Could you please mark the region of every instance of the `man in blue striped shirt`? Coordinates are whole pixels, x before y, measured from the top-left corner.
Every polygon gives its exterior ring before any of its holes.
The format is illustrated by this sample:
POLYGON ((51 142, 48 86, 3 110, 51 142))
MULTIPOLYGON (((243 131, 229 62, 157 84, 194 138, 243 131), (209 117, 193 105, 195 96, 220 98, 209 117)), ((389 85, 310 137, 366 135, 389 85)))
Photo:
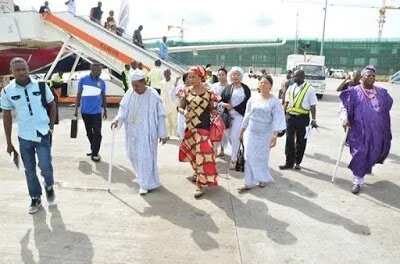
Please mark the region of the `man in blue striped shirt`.
POLYGON ((102 138, 101 132, 102 124, 102 115, 105 120, 107 118, 106 99, 105 95, 106 91, 106 86, 104 81, 100 77, 102 69, 102 65, 94 61, 91 66, 91 70, 90 74, 80 79, 78 87, 78 91, 76 101, 75 116, 78 116, 78 108, 80 105, 83 121, 84 121, 88 139, 91 146, 91 152, 88 154, 94 162, 99 162, 100 160, 99 152, 102 138), (103 109, 103 115, 102 112, 102 107, 103 109))

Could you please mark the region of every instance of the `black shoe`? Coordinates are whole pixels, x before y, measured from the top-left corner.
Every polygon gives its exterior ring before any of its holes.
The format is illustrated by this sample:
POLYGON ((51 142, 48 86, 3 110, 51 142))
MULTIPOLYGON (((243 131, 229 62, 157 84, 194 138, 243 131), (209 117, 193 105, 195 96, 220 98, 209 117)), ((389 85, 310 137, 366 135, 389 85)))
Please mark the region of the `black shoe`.
POLYGON ((354 184, 351 191, 353 194, 358 194, 361 190, 361 185, 357 184, 354 184))
POLYGON ((300 164, 296 164, 294 167, 295 170, 301 170, 301 168, 300 164))
POLYGON ((39 198, 32 198, 31 204, 29 210, 29 214, 34 214, 38 212, 41 208, 42 207, 41 203, 41 199, 39 198))
POLYGON ((54 204, 55 200, 55 194, 54 189, 51 185, 51 187, 45 188, 46 194, 46 196, 48 203, 50 206, 54 204))
POLYGON ((279 166, 279 169, 282 170, 286 170, 293 169, 293 166, 291 166, 287 164, 279 166))
POLYGON ((86 156, 89 156, 87 157, 92 156, 92 153, 91 152, 89 153, 87 153, 86 156))

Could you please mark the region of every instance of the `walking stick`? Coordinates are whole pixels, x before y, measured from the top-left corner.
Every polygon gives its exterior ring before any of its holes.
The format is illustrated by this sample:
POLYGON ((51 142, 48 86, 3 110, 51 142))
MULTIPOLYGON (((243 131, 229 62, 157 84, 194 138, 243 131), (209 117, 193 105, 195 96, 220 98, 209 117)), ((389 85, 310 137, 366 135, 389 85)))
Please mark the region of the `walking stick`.
POLYGON ((338 168, 343 154, 344 147, 346 143, 347 137, 350 129, 348 128, 347 127, 345 134, 345 135, 341 143, 339 152, 334 171, 331 181, 333 183, 334 183, 338 168))
POLYGON ((107 191, 110 192, 111 190, 112 175, 113 159, 114 152, 115 140, 116 128, 112 129, 112 139, 111 150, 109 163, 108 178, 108 186, 107 191))

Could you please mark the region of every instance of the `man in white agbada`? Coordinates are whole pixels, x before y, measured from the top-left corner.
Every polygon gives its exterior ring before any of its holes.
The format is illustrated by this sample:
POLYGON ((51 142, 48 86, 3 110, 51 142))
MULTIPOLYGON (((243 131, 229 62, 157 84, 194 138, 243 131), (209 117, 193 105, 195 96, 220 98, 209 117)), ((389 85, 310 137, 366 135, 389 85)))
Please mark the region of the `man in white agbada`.
POLYGON ((169 137, 176 135, 177 125, 177 99, 175 93, 175 84, 171 77, 171 73, 170 69, 166 69, 163 73, 164 78, 161 82, 161 97, 163 101, 165 107, 166 113, 167 132, 169 137))
POLYGON ((165 120, 166 116, 164 107, 161 99, 157 92, 152 88, 145 85, 145 76, 143 71, 137 70, 131 73, 132 88, 126 92, 121 102, 117 117, 112 121, 111 128, 113 129, 124 125, 126 134, 126 148, 128 157, 131 162, 140 186, 139 194, 144 195, 150 191, 160 187, 160 183, 157 162, 157 158, 158 138, 162 144, 166 143, 168 139, 166 129, 165 120))

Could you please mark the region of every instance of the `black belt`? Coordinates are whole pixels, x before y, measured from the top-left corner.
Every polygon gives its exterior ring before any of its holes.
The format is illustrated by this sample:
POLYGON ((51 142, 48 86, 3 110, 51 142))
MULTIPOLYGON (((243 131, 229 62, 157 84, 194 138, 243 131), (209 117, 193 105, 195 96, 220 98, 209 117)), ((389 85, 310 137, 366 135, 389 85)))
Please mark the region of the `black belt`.
POLYGON ((289 113, 290 116, 298 118, 309 118, 310 117, 309 114, 293 114, 289 113))

